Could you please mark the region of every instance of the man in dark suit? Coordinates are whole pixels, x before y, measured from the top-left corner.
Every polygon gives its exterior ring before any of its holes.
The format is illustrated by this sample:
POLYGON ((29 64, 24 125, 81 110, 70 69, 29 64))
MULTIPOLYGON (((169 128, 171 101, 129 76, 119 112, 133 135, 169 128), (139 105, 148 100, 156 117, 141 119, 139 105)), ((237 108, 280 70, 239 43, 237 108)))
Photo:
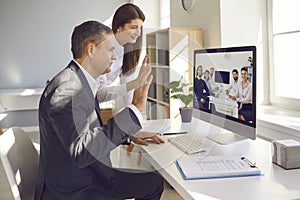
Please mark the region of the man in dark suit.
POLYGON ((203 68, 201 65, 199 65, 196 70, 196 76, 194 80, 194 91, 195 95, 194 97, 195 101, 194 104, 196 104, 197 108, 202 109, 208 109, 208 103, 209 101, 208 96, 210 96, 210 93, 208 87, 205 82, 202 78, 203 68))
POLYGON ((108 121, 106 125, 102 124, 99 112, 99 104, 95 97, 98 86, 97 78, 102 74, 109 72, 112 63, 116 56, 114 50, 113 35, 111 29, 97 21, 87 21, 74 28, 72 36, 72 47, 73 59, 68 66, 52 79, 41 96, 39 109, 40 143, 41 145, 39 179, 34 199, 53 200, 93 200, 134 198, 139 199, 159 199, 163 190, 163 182, 161 177, 153 172, 132 173, 128 171, 122 171, 112 167, 110 159, 110 152, 119 145, 126 142, 129 137, 138 144, 148 144, 142 139, 151 137, 156 143, 164 142, 155 135, 144 133, 137 133, 141 128, 141 113, 145 107, 149 86, 152 80, 151 67, 143 63, 144 79, 145 84, 135 91, 133 103, 108 121))

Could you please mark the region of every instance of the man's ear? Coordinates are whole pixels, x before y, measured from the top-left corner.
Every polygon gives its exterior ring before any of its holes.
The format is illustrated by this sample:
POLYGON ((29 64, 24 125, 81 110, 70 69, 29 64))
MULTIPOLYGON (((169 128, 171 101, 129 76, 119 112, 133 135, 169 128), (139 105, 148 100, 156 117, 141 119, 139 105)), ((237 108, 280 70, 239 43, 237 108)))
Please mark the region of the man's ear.
POLYGON ((93 57, 95 49, 95 45, 93 43, 89 43, 86 48, 87 52, 87 54, 89 57, 93 57))

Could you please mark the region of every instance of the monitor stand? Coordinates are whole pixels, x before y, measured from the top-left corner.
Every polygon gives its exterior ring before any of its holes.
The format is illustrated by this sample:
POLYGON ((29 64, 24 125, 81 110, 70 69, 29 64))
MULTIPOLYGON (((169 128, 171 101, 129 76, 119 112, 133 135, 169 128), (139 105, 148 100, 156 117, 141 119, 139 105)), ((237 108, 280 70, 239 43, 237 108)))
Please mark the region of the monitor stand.
POLYGON ((231 133, 226 132, 228 133, 223 133, 207 135, 206 137, 211 140, 220 144, 224 145, 239 141, 247 139, 247 138, 238 134, 237 134, 230 132, 231 133))

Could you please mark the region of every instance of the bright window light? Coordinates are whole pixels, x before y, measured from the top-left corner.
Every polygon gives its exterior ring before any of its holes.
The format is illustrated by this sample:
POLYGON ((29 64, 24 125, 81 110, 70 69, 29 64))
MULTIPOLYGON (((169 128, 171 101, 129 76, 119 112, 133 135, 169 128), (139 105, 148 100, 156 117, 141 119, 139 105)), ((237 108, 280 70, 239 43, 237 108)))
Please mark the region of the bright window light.
POLYGON ((299 85, 294 83, 299 79, 300 70, 299 63, 300 47, 299 43, 300 39, 300 33, 289 34, 279 35, 274 37, 274 60, 275 84, 275 95, 278 96, 292 98, 300 99, 299 85))
POLYGON ((300 1, 298 0, 272 0, 272 22, 273 32, 273 66, 274 76, 272 85, 274 85, 273 92, 275 98, 281 98, 282 106, 295 108, 295 105, 285 105, 287 99, 300 100, 300 93, 298 92, 299 88, 297 84, 295 84, 299 78, 300 71, 299 64, 300 47, 299 43, 300 39, 300 21, 296 19, 300 19, 300 11, 299 13, 300 1))
POLYGON ((23 96, 29 96, 34 94, 35 92, 35 90, 33 89, 24 89, 26 90, 22 91, 20 95, 23 96))

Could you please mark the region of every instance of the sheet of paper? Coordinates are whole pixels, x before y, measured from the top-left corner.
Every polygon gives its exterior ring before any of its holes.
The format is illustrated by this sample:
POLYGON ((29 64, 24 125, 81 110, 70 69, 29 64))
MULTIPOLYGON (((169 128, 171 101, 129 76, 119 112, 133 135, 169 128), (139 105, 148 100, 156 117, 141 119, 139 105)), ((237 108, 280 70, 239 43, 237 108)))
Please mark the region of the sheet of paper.
POLYGON ((198 161, 197 164, 199 165, 199 169, 204 172, 207 171, 229 171, 242 170, 246 168, 249 168, 249 165, 246 163, 242 161, 240 161, 236 162, 235 160, 231 159, 226 159, 222 160, 214 160, 202 161, 198 161))
POLYGON ((185 178, 187 179, 208 178, 215 178, 222 177, 237 176, 256 175, 260 174, 260 170, 252 163, 248 159, 244 158, 244 159, 240 156, 208 156, 204 158, 194 157, 184 157, 177 160, 177 165, 185 178))

